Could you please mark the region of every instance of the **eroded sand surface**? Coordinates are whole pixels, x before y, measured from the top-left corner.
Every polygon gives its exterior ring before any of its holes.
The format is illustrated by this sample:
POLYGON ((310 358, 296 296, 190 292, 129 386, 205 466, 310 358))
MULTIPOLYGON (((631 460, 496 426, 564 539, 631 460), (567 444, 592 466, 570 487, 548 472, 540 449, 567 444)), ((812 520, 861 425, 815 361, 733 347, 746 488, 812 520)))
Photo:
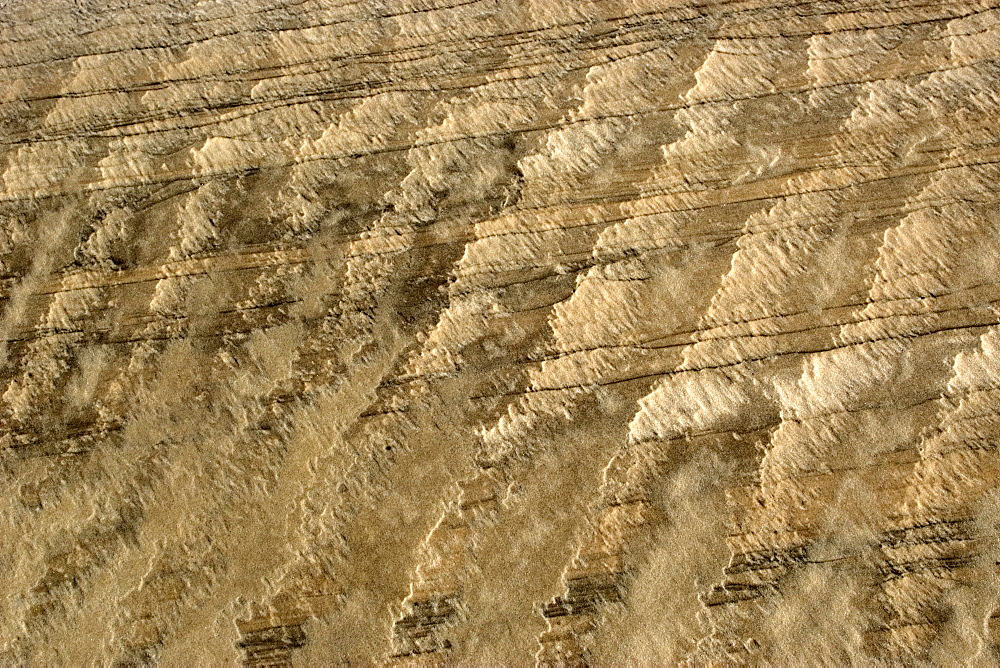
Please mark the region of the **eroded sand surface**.
POLYGON ((10 0, 0 3, 0 660, 3 665, 632 665, 993 664, 999 660, 1000 468, 1000 12, 991 1, 593 0, 10 0))

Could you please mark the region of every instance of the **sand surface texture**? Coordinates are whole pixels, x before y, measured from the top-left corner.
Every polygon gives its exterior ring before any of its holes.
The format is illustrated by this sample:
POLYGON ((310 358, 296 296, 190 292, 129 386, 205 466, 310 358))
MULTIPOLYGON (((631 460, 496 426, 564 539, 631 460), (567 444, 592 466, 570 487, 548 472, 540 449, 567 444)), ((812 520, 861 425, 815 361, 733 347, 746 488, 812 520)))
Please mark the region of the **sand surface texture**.
POLYGON ((969 0, 3 0, 0 12, 0 664, 13 666, 636 665, 996 665, 1000 650, 1000 2, 969 0))

